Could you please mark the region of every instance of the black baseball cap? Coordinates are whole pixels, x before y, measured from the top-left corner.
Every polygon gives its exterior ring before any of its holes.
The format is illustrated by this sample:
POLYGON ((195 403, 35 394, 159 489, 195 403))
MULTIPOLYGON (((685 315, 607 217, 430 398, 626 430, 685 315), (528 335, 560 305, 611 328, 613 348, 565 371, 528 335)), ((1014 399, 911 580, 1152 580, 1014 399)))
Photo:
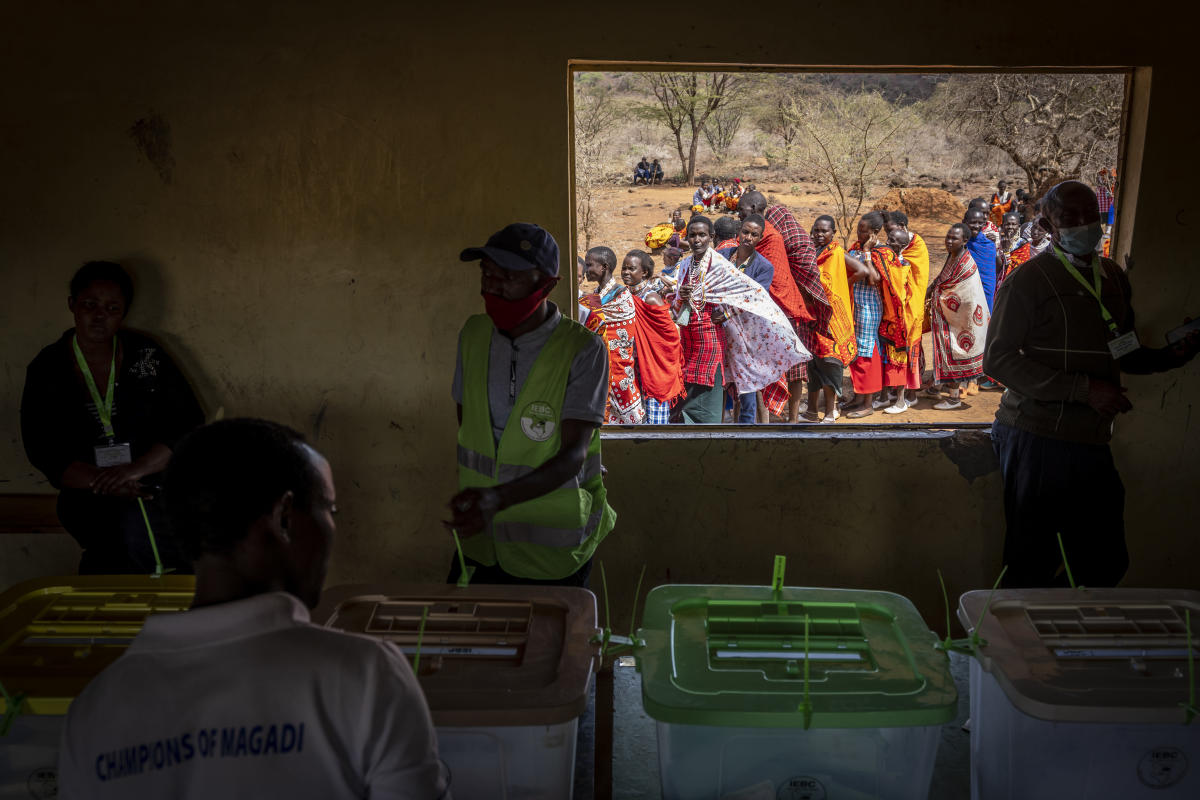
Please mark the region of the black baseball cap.
POLYGON ((487 257, 504 269, 519 271, 537 269, 552 277, 557 277, 559 272, 559 248, 553 237, 538 225, 530 223, 513 223, 490 236, 485 246, 464 249, 459 256, 462 261, 473 261, 487 257))

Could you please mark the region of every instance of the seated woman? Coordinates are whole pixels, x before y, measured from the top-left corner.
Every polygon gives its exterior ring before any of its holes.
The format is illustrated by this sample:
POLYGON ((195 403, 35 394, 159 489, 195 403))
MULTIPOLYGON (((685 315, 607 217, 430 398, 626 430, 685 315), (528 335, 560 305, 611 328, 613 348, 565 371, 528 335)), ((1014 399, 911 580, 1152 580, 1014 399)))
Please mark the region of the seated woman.
POLYGON ((57 511, 62 525, 84 549, 79 569, 82 574, 129 574, 154 572, 158 564, 178 572, 191 572, 191 561, 167 529, 155 493, 175 441, 204 421, 202 411, 183 375, 157 343, 145 335, 121 328, 133 298, 133 282, 120 264, 90 261, 77 271, 71 282, 68 306, 74 316, 74 327, 41 351, 28 367, 21 406, 22 437, 28 458, 60 492, 57 511))

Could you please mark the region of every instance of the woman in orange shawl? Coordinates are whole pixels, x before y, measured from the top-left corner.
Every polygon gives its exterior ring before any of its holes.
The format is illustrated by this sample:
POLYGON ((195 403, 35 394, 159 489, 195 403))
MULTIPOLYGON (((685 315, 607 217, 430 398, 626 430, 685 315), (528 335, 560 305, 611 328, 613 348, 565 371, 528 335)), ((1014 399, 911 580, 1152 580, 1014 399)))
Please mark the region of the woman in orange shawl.
POLYGON ((808 364, 808 409, 800 418, 810 422, 817 422, 818 398, 823 393, 825 401, 825 422, 832 423, 837 419, 837 400, 841 397, 844 368, 855 359, 856 346, 847 263, 844 250, 836 238, 836 224, 832 216, 822 215, 815 220, 810 234, 818 250, 817 261, 821 283, 828 297, 832 311, 828 331, 816 331, 814 357, 808 364))
POLYGON ((686 395, 682 374, 682 355, 679 331, 664 300, 651 286, 654 265, 651 256, 640 250, 632 250, 624 258, 621 269, 621 278, 632 294, 635 313, 636 369, 647 414, 645 422, 649 424, 668 424, 672 402, 686 395))
MULTIPOLYGON (((852 405, 845 408, 847 417, 855 419, 871 415, 877 404, 875 397, 885 386, 905 385, 903 373, 897 374, 895 367, 908 368, 908 334, 905 315, 905 276, 896 256, 884 243, 883 227, 885 219, 881 211, 872 211, 862 217, 858 226, 858 244, 845 256, 848 264, 858 261, 872 273, 865 279, 855 280, 852 293, 858 354, 849 367, 857 398, 852 405), (892 371, 885 371, 885 365, 893 365, 892 371)), ((889 403, 885 400, 877 402, 880 407, 889 403)))
POLYGON ((1021 237, 1019 217, 1015 213, 1005 214, 1001 228, 1001 245, 998 250, 1004 266, 1000 279, 1002 281, 1018 267, 1032 258, 1033 252, 1029 241, 1021 237))
POLYGON ((997 191, 993 193, 990 203, 989 219, 998 229, 1001 225, 1004 215, 1012 211, 1015 203, 1012 193, 1007 190, 1007 182, 1002 180, 997 183, 997 191))
POLYGON ((585 295, 579 302, 590 311, 584 323, 587 328, 605 339, 609 356, 609 392, 605 420, 606 424, 638 424, 644 420, 646 413, 634 371, 634 357, 636 337, 634 300, 630 292, 623 282, 614 277, 617 257, 610 247, 598 246, 587 251, 584 261, 586 277, 597 282, 599 287, 595 294, 585 295))
MULTIPOLYGON (((903 211, 891 211, 885 224, 889 245, 897 255, 904 274, 904 313, 908 336, 907 366, 903 368, 904 383, 895 382, 898 387, 893 403, 885 409, 885 413, 894 414, 902 413, 917 402, 916 392, 921 389, 924 364, 924 355, 922 348, 924 305, 930 270, 928 249, 922 238, 908 230, 909 220, 903 211), (911 390, 914 394, 910 400, 905 390, 911 390)), ((893 378, 898 378, 899 365, 889 365, 893 378)))

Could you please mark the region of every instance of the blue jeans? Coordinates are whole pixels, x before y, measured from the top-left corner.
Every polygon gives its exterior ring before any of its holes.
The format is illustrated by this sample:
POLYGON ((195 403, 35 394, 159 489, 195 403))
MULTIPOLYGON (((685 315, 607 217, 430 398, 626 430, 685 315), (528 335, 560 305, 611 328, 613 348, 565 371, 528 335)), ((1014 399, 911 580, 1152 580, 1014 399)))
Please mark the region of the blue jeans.
POLYGON ((757 424, 757 397, 756 392, 749 392, 739 395, 740 410, 737 422, 740 424, 757 424))

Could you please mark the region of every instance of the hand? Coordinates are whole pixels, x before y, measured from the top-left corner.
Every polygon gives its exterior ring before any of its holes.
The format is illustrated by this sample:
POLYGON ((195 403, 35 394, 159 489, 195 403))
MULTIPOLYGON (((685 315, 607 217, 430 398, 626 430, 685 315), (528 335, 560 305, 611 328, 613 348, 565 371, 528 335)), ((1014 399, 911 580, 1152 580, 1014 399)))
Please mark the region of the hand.
POLYGON ((1088 404, 1100 414, 1106 417, 1114 417, 1120 413, 1126 413, 1132 409, 1132 404, 1125 395, 1125 388, 1101 379, 1091 379, 1089 383, 1088 396, 1088 404))
POLYGON ((712 312, 711 317, 713 323, 717 325, 725 323, 731 316, 723 309, 717 309, 712 312))
POLYGON ((685 302, 689 300, 692 294, 692 285, 685 283, 679 285, 677 294, 680 300, 685 302))
POLYGON ((95 478, 90 482, 90 487, 95 494, 112 495, 127 497, 140 496, 143 492, 137 483, 144 475, 135 464, 131 463, 101 469, 95 478))
MULTIPOLYGON (((1181 361, 1185 363, 1193 358, 1200 350, 1200 331, 1191 331, 1181 340, 1171 346, 1174 353, 1181 361)), ((1185 318, 1183 324, 1188 324, 1192 322, 1192 318, 1185 318)))
POLYGON ((879 286, 881 279, 880 274, 873 264, 868 264, 868 273, 867 280, 870 286, 879 286))
POLYGON ((460 536, 467 536, 481 531, 500 508, 500 495, 494 488, 483 487, 466 489, 453 496, 448 505, 452 512, 452 520, 442 522, 447 529, 456 530, 460 536))

